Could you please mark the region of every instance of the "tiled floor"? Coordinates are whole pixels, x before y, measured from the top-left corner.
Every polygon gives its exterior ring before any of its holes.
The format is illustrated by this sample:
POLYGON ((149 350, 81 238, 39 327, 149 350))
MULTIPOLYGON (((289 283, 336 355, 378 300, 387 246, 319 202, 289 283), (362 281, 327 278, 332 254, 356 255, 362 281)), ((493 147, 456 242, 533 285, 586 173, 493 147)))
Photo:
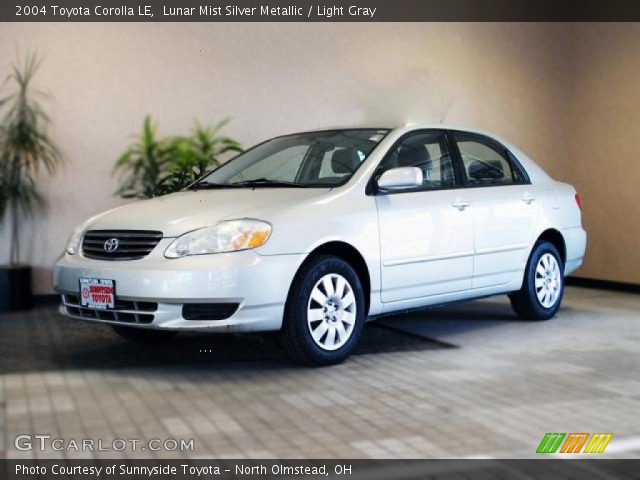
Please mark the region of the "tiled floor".
POLYGON ((352 458, 533 457, 544 432, 613 432, 614 436, 604 456, 640 458, 640 296, 568 287, 563 308, 555 319, 547 322, 517 321, 504 299, 493 299, 381 320, 382 326, 368 325, 360 351, 343 365, 318 369, 289 366, 272 337, 191 336, 158 346, 138 346, 122 341, 106 327, 65 320, 51 307, 42 307, 26 314, 0 315, 0 458, 137 458, 216 457, 227 458, 352 458), (50 434, 52 438, 101 440, 109 448, 114 438, 133 439, 193 439, 193 451, 142 451, 128 447, 123 451, 18 451, 13 444, 16 436, 23 433, 50 434))

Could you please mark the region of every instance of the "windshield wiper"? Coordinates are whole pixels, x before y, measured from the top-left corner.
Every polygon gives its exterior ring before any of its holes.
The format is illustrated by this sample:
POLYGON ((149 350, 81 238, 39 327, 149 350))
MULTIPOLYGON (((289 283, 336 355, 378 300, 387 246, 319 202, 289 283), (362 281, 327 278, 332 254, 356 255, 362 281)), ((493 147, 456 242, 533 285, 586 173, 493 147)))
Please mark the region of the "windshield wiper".
POLYGON ((235 188, 239 188, 234 185, 230 184, 219 184, 208 182, 203 182, 201 183, 197 183, 187 187, 190 190, 195 190, 216 189, 235 188))
POLYGON ((271 180, 264 178, 257 178, 259 179, 247 180, 243 181, 234 183, 229 185, 237 186, 256 187, 269 187, 274 186, 279 187, 302 188, 306 188, 307 185, 292 182, 276 180, 271 180))

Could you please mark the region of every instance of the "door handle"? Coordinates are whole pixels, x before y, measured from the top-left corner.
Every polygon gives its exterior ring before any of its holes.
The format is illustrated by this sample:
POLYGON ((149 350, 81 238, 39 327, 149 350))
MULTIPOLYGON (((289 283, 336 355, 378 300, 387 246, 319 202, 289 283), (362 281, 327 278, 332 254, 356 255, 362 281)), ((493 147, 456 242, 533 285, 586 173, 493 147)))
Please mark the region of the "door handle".
POLYGON ((457 198, 452 204, 452 206, 460 210, 461 211, 465 209, 467 207, 471 205, 470 201, 466 200, 462 198, 457 198))
POLYGON ((531 204, 535 199, 535 195, 529 192, 525 192, 522 197, 522 200, 528 204, 531 204))

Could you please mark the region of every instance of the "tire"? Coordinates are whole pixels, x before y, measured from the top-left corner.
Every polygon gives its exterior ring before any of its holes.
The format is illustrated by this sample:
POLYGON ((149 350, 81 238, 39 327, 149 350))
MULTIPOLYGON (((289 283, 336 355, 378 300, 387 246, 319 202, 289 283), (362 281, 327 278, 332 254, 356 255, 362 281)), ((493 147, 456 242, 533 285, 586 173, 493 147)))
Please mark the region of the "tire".
POLYGON ((307 260, 295 276, 287 299, 280 337, 282 344, 293 361, 308 365, 328 365, 340 363, 346 359, 358 341, 365 318, 365 305, 363 288, 359 277, 353 268, 346 262, 338 257, 327 255, 318 255, 307 260))
POLYGON ((541 241, 535 245, 528 261, 524 276, 522 288, 509 296, 513 309, 521 319, 532 320, 548 320, 556 314, 560 306, 564 291, 564 266, 560 255, 557 249, 551 242, 541 241))
POLYGON ((111 325, 112 329, 120 336, 125 339, 133 342, 148 343, 161 342, 166 341, 174 337, 178 333, 177 331, 161 330, 156 330, 123 326, 119 325, 111 325))

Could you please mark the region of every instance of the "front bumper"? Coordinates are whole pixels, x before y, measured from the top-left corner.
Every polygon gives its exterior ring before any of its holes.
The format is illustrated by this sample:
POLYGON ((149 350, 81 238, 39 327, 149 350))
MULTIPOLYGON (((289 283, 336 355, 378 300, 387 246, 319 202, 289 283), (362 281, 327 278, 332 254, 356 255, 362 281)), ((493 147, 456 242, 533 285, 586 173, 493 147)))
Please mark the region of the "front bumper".
POLYGON ((59 311, 70 317, 99 322, 155 329, 212 331, 219 332, 267 331, 280 330, 285 303, 293 277, 304 258, 303 254, 263 256, 251 250, 222 254, 191 256, 178 259, 166 259, 162 254, 172 239, 163 239, 150 255, 141 260, 123 261, 110 261, 89 259, 79 254, 73 256, 65 254, 55 263, 53 274, 53 288, 64 296, 59 311), (116 285, 116 299, 122 302, 114 314, 103 311, 87 312, 78 308, 76 298, 79 294, 79 281, 80 277, 113 279, 116 285), (196 304, 238 304, 232 315, 221 320, 186 320, 183 315, 183 305, 196 304))

